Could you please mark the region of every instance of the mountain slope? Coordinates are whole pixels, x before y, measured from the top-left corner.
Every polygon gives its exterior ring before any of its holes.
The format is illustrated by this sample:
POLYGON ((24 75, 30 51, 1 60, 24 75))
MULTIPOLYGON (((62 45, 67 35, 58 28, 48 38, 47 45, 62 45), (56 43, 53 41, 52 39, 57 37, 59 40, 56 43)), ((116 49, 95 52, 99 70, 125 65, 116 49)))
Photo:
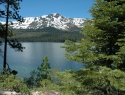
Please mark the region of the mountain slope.
POLYGON ((45 15, 38 17, 28 17, 24 18, 24 22, 22 23, 17 22, 13 22, 13 25, 11 25, 12 28, 17 29, 41 29, 45 27, 52 27, 63 30, 75 30, 75 31, 84 26, 84 23, 85 19, 79 18, 69 18, 61 15, 57 13, 52 13, 54 14, 45 15))
POLYGON ((7 38, 11 40, 12 40, 16 39, 21 42, 65 42, 65 40, 71 40, 75 42, 75 41, 79 40, 84 36, 82 35, 81 34, 81 33, 77 31, 70 32, 62 30, 57 29, 52 27, 44 27, 46 28, 38 29, 13 29, 13 32, 14 36, 7 38))

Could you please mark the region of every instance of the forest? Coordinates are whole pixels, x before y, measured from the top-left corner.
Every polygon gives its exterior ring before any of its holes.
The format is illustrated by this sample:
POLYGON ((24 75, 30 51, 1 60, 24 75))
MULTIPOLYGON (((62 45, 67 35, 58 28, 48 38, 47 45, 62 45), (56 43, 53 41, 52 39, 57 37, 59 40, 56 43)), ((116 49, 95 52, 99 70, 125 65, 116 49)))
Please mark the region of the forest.
POLYGON ((52 27, 46 27, 48 28, 38 29, 15 29, 11 31, 13 31, 13 35, 15 35, 9 38, 10 40, 15 39, 16 39, 20 42, 65 42, 65 40, 71 40, 75 42, 78 40, 79 40, 84 36, 79 32, 81 31, 67 31, 56 29, 52 27))
POLYGON ((92 19, 87 19, 84 26, 81 30, 81 34, 74 32, 58 32, 52 29, 52 31, 48 30, 26 30, 28 31, 22 30, 13 30, 11 31, 8 27, 8 19, 12 18, 18 21, 22 21, 22 17, 18 14, 19 8, 19 3, 23 0, 0 0, 0 5, 8 4, 5 8, 7 10, 0 10, 0 18, 6 18, 6 24, 4 25, 0 24, 0 38, 3 39, 4 47, 4 51, 0 51, 0 52, 4 54, 3 59, 4 57, 3 69, 0 74, 0 90, 5 91, 15 91, 21 93, 20 95, 33 95, 33 92, 37 92, 41 95, 45 94, 44 92, 48 91, 49 95, 57 95, 54 91, 59 92, 58 95, 125 95, 125 0, 95 0, 92 6, 89 11, 92 15, 92 19), (64 42, 65 39, 65 45, 60 48, 65 48, 66 54, 67 59, 83 63, 86 67, 79 70, 67 70, 63 72, 60 71, 56 68, 52 69, 48 61, 49 59, 46 55, 42 61, 40 66, 35 70, 31 71, 30 77, 26 78, 20 78, 17 74, 18 71, 12 70, 9 67, 6 61, 7 45, 8 44, 14 49, 21 51, 24 49, 20 42, 21 41, 48 41, 53 38, 53 41, 57 41, 64 42), (78 39, 78 34, 82 38, 78 39), (55 36, 59 36, 56 40, 55 36), (10 39, 11 36, 14 39, 10 39), (16 38, 17 40, 13 40, 16 38))

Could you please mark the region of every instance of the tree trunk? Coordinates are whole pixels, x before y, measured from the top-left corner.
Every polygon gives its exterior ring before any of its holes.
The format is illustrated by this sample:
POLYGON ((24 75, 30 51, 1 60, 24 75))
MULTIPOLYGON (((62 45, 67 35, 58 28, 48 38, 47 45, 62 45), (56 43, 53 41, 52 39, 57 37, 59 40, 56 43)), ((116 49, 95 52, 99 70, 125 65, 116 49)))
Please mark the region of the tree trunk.
POLYGON ((4 51, 4 59, 3 66, 3 70, 6 70, 6 65, 7 53, 7 40, 8 28, 8 23, 9 11, 9 0, 7 0, 7 4, 6 13, 6 25, 5 38, 4 51))

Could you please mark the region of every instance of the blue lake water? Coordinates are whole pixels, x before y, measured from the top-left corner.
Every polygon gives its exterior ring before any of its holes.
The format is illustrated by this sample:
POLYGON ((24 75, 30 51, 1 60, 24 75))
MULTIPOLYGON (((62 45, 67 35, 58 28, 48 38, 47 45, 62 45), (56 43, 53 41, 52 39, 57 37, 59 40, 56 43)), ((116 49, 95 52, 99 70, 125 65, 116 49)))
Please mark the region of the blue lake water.
MULTIPOLYGON (((38 65, 39 67, 43 61, 44 56, 48 56, 49 60, 49 61, 51 68, 58 68, 62 71, 69 70, 67 69, 75 70, 79 70, 79 69, 84 67, 82 63, 80 63, 72 61, 66 60, 65 55, 65 50, 62 48, 59 47, 64 45, 64 43, 59 43, 47 42, 49 43, 43 42, 26 42, 21 44, 26 48, 22 51, 24 52, 15 52, 15 50, 12 50, 14 49, 8 47, 7 53, 8 51, 7 58, 7 62, 10 66, 11 69, 16 70, 17 70, 19 75, 22 77, 27 77, 29 76, 31 71, 37 69, 38 65)), ((4 58, 0 57, 0 67, 2 70, 3 63, 3 59, 4 58)), ((4 46, 0 47, 3 48, 3 47, 4 46)))

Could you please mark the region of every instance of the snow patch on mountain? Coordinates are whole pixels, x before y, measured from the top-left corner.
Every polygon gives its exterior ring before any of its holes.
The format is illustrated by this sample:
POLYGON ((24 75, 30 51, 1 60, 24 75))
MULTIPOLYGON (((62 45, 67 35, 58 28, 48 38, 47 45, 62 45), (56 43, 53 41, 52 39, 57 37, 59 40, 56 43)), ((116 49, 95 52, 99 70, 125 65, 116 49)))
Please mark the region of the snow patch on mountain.
POLYGON ((13 24, 14 25, 10 25, 12 28, 17 29, 41 29, 45 27, 53 27, 58 29, 67 30, 68 30, 74 27, 77 28, 83 27, 84 25, 85 19, 81 18, 69 18, 64 16, 57 13, 52 13, 54 14, 45 15, 38 17, 28 17, 24 18, 24 22, 21 23, 19 22, 14 21, 13 24))

